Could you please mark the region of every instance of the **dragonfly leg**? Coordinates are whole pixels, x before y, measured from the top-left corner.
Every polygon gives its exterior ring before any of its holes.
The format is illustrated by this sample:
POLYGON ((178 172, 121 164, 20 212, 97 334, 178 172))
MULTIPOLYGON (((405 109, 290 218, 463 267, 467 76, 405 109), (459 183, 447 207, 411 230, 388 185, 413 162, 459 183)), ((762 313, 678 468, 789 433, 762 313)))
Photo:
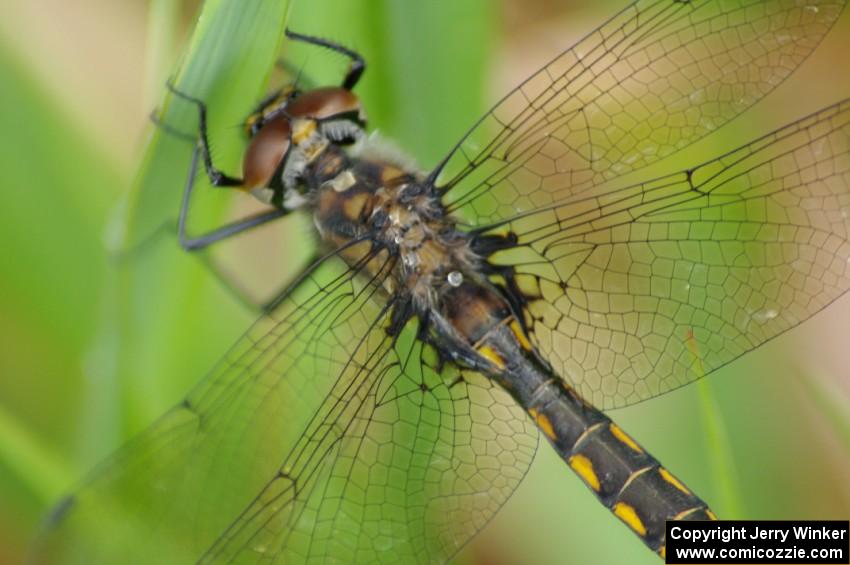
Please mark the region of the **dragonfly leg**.
POLYGON ((192 251, 203 249, 214 243, 263 225, 286 215, 289 211, 283 208, 276 208, 256 213, 224 225, 199 236, 188 236, 186 229, 199 152, 204 150, 196 148, 194 152, 182 199, 178 222, 178 235, 180 244, 185 250, 192 251))
MULTIPOLYGON (((194 152, 181 203, 178 221, 178 239, 181 246, 184 250, 195 252, 203 250, 213 244, 243 233, 271 222, 286 215, 288 210, 281 208, 274 208, 253 214, 226 224, 203 234, 198 236, 189 236, 186 229, 200 149, 196 147, 194 152)), ((270 305, 276 302, 278 293, 274 295, 272 299, 264 301, 252 298, 235 277, 221 269, 214 260, 203 253, 198 253, 199 258, 205 266, 225 288, 232 295, 244 305, 259 312, 267 311, 270 305)))
POLYGON ((166 86, 174 95, 196 106, 198 112, 199 126, 199 143, 206 172, 211 184, 217 187, 239 187, 243 185, 243 181, 241 178, 233 177, 227 175, 214 166, 210 152, 207 127, 207 107, 204 102, 177 89, 170 80, 166 86))
POLYGON ((287 29, 285 33, 288 38, 292 40, 299 41, 328 49, 341 54, 349 58, 351 62, 348 70, 342 82, 341 86, 347 90, 352 90, 359 80, 365 70, 366 64, 364 58, 357 52, 332 41, 312 36, 297 33, 287 29))

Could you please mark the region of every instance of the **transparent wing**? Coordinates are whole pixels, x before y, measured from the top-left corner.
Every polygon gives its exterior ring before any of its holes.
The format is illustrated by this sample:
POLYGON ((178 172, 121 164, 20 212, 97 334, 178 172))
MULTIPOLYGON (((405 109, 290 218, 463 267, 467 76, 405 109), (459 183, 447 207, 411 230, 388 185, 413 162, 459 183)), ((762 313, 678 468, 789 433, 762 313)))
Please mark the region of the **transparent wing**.
POLYGON ((428 364, 429 348, 414 340, 415 330, 409 329, 380 367, 368 368, 382 375, 357 391, 358 401, 345 400, 347 416, 334 422, 316 421, 301 438, 276 475, 203 558, 203 562, 273 563, 278 562, 424 563, 443 562, 456 553, 496 513, 524 476, 536 450, 537 436, 528 419, 509 396, 484 377, 449 367, 438 376, 428 364))
POLYGON ((624 188, 602 188, 593 195, 577 195, 549 207, 508 220, 489 234, 509 232, 519 243, 490 256, 491 263, 514 266, 518 291, 526 299, 525 318, 536 346, 559 373, 595 405, 610 408, 635 403, 693 381, 807 319, 850 289, 850 98, 689 171, 624 188))
POLYGON ((381 275, 368 279, 331 257, 303 278, 274 310, 255 324, 210 375, 179 405, 97 470, 59 509, 40 546, 39 562, 82 563, 183 563, 233 561, 267 562, 346 561, 356 555, 359 562, 381 561, 388 555, 413 561, 446 560, 487 521, 514 489, 526 471, 536 449, 536 436, 526 417, 507 395, 477 375, 464 375, 449 367, 438 373, 436 360, 427 346, 412 339, 417 334, 412 320, 398 338, 388 335, 390 307, 379 289, 390 264, 385 255, 363 257, 382 266, 381 275))
POLYGON ((484 225, 548 204, 635 170, 664 157, 710 133, 749 107, 785 79, 819 43, 843 10, 845 0, 637 0, 537 72, 498 103, 466 135, 447 157, 438 181, 448 208, 473 225, 484 225))

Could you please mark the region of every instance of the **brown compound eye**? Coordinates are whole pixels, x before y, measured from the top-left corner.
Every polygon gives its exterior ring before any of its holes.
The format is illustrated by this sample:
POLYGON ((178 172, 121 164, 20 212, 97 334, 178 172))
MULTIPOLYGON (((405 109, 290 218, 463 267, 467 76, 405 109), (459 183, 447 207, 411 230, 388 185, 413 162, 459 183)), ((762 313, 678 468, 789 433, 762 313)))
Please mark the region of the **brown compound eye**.
POLYGON ((280 115, 263 124, 251 141, 244 155, 243 162, 243 169, 244 189, 249 190, 256 188, 268 187, 272 180, 273 176, 285 158, 291 144, 291 129, 288 117, 280 115))
POLYGON ((306 118, 320 121, 348 115, 355 116, 361 122, 362 110, 359 98, 348 89, 336 87, 323 87, 303 93, 287 105, 286 112, 294 118, 306 118))

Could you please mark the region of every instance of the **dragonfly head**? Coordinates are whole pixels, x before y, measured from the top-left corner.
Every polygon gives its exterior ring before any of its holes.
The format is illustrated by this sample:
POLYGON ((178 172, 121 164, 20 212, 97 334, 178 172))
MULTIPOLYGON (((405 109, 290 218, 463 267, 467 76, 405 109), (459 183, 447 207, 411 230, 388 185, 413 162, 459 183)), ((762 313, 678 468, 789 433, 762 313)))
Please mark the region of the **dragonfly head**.
POLYGON ((246 188, 252 192, 281 193, 281 189, 290 189, 297 181, 303 168, 329 144, 346 145, 356 142, 365 136, 366 117, 359 98, 350 90, 340 87, 324 87, 302 92, 289 88, 283 90, 246 119, 245 130, 252 139, 243 157, 243 176, 246 188))

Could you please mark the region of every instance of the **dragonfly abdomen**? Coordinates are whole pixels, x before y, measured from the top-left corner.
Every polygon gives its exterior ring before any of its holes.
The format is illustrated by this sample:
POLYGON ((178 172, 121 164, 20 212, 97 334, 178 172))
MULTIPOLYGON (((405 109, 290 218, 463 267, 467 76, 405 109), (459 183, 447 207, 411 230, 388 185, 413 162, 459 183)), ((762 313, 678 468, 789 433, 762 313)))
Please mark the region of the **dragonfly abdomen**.
POLYGON ((604 505, 640 537, 649 548, 663 556, 665 551, 665 520, 714 520, 715 516, 707 505, 608 417, 583 399, 541 361, 515 321, 498 325, 478 343, 477 350, 497 359, 502 370, 493 376, 524 408, 558 453, 604 505))

